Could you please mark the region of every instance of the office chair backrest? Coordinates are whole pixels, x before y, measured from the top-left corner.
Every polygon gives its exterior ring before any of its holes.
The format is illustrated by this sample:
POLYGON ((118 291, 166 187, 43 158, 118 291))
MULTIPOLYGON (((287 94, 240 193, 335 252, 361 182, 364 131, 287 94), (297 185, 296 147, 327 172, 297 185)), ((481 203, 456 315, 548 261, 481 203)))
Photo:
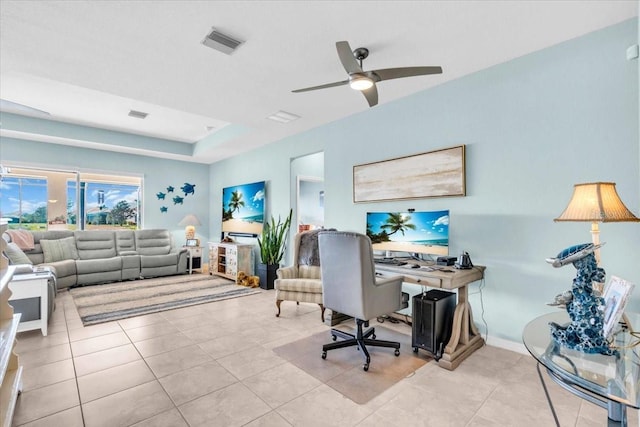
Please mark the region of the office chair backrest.
POLYGON ((368 320, 369 304, 369 296, 371 288, 375 286, 375 270, 370 239, 365 235, 351 232, 327 231, 319 234, 319 245, 323 285, 323 295, 325 307, 364 320, 368 320))

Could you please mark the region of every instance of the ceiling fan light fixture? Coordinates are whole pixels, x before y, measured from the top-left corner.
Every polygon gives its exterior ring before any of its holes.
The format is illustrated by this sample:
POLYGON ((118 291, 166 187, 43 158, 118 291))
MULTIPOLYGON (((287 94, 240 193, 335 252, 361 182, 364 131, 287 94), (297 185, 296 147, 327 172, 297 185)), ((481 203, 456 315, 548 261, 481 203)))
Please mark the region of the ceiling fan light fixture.
POLYGON ((373 80, 366 76, 361 74, 354 74, 350 76, 349 83, 350 87, 355 90, 363 91, 368 89, 372 87, 374 83, 373 80))

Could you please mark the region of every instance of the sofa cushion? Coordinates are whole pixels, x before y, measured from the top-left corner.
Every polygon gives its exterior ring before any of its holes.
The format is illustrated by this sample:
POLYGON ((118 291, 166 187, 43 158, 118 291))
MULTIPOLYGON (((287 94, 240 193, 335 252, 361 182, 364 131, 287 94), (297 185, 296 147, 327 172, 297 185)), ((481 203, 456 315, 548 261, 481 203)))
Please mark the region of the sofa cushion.
POLYGON ((78 259, 78 252, 75 245, 75 239, 72 237, 68 237, 55 240, 40 240, 40 243, 44 257, 44 262, 48 263, 70 259, 78 259))
POLYGON ((12 242, 7 244, 7 246, 5 249, 5 254, 9 260, 11 264, 32 264, 32 262, 29 258, 15 243, 12 242))
POLYGON ((134 230, 118 230, 115 234, 116 244, 116 248, 118 255, 123 255, 131 253, 136 253, 135 240, 134 230))
POLYGON ((117 255, 116 250, 115 232, 107 230, 88 230, 83 231, 74 231, 75 241, 79 255, 79 259, 86 260, 114 258, 117 255))
POLYGON ((170 233, 168 230, 160 229, 150 229, 146 230, 135 230, 135 244, 137 252, 141 255, 165 255, 170 253, 172 249, 172 238, 170 233))

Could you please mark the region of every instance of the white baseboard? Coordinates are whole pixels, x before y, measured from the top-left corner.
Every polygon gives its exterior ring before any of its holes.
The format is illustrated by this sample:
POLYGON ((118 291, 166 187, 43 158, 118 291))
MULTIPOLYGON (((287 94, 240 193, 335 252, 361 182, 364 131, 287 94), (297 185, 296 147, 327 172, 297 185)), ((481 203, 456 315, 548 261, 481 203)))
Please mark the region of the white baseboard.
POLYGON ((487 338, 487 344, 492 346, 501 348, 519 353, 526 355, 530 355, 526 348, 522 342, 516 342, 496 337, 489 335, 487 338))

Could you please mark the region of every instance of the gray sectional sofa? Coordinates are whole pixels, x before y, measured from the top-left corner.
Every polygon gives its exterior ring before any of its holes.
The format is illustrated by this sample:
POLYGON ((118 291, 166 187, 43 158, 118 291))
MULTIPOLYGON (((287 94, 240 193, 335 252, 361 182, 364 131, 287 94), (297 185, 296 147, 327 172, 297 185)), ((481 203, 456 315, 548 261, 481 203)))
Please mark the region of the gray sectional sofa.
MULTIPOLYGON (((111 231, 104 230, 82 231, 58 230, 32 232, 35 245, 34 249, 20 252, 14 244, 9 246, 5 252, 11 263, 16 264, 28 263, 54 267, 58 288, 106 283, 143 278, 183 274, 187 272, 188 257, 186 249, 174 246, 171 234, 168 230, 156 229, 148 230, 123 230, 111 231)), ((5 232, 2 237, 11 244, 11 236, 5 232)))

